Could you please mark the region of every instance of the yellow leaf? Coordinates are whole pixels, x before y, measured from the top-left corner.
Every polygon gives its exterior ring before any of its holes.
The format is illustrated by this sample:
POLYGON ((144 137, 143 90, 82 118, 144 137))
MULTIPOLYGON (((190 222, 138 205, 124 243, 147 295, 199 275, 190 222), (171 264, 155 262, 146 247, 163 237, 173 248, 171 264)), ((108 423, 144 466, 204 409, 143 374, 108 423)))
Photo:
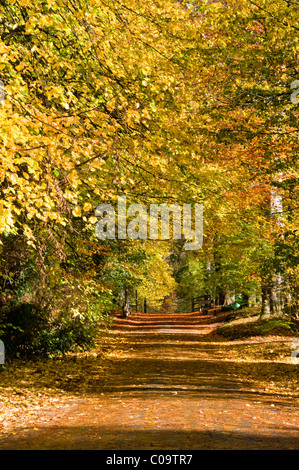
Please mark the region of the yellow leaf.
POLYGON ((83 207, 84 212, 85 211, 89 211, 92 207, 93 206, 89 203, 85 203, 83 207))
POLYGON ((72 212, 75 217, 80 217, 81 215, 81 209, 80 207, 76 207, 72 212))

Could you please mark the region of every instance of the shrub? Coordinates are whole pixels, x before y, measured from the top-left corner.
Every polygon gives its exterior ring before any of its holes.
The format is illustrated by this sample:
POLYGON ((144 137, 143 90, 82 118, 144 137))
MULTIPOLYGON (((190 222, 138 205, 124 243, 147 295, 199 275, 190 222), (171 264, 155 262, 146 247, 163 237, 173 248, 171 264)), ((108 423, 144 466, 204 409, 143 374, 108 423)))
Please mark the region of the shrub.
POLYGON ((21 302, 23 303, 12 303, 3 309, 0 321, 0 337, 3 341, 5 345, 6 357, 11 358, 24 358, 28 359, 37 356, 46 356, 58 354, 64 354, 69 351, 77 349, 87 349, 94 345, 93 340, 97 325, 95 321, 82 317, 71 318, 66 314, 58 320, 51 319, 51 312, 33 303, 21 302))

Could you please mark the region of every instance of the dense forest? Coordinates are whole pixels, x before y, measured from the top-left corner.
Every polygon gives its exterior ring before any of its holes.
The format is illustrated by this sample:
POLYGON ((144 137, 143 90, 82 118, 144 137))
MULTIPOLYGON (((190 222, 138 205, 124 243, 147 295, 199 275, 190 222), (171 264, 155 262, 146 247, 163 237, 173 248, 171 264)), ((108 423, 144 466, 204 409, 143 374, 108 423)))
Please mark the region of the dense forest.
POLYGON ((299 317, 298 160, 299 62, 298 3, 287 0, 229 0, 225 1, 121 0, 0 0, 0 76, 1 84, 0 129, 1 150, 0 157, 1 198, 0 207, 0 339, 4 341, 7 358, 63 353, 92 345, 99 325, 110 325, 112 311, 121 310, 127 302, 132 310, 144 311, 145 301, 150 309, 163 310, 164 300, 177 298, 177 310, 190 311, 192 299, 209 297, 215 305, 226 306, 240 297, 245 305, 258 307, 260 314, 290 319, 299 317), (119 196, 126 196, 127 205, 140 204, 148 210, 152 204, 203 205, 203 244, 199 250, 184 250, 184 237, 157 240, 146 237, 124 238, 97 238, 95 228, 99 220, 96 210, 101 203, 116 207, 119 196))

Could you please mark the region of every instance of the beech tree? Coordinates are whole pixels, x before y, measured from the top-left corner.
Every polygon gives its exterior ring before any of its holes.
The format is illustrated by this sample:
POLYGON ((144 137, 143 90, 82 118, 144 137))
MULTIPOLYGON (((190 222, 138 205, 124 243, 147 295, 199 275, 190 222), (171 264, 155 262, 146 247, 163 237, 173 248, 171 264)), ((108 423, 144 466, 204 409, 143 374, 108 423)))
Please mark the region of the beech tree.
POLYGON ((287 1, 241 0, 188 2, 123 0, 53 0, 49 1, 3 0, 0 6, 0 78, 6 93, 1 103, 0 124, 1 153, 0 158, 0 215, 2 282, 4 293, 19 299, 16 287, 30 279, 31 292, 40 297, 56 298, 54 311, 62 308, 61 299, 69 299, 65 308, 73 314, 96 310, 108 312, 120 291, 129 287, 144 296, 153 291, 154 273, 159 277, 156 298, 169 292, 175 287, 166 258, 171 246, 162 243, 154 257, 151 244, 100 241, 95 238, 95 208, 102 203, 115 204, 119 195, 126 195, 128 203, 139 202, 148 207, 152 203, 202 203, 204 207, 204 243, 202 251, 188 255, 186 270, 197 274, 204 292, 212 289, 222 300, 233 292, 253 292, 262 298, 262 312, 267 300, 272 313, 278 312, 278 304, 291 313, 298 312, 297 226, 298 158, 297 88, 298 70, 296 3, 287 1), (13 255, 16 246, 26 246, 22 264, 17 264, 13 255), (278 211, 272 209, 276 197, 282 204, 278 211))

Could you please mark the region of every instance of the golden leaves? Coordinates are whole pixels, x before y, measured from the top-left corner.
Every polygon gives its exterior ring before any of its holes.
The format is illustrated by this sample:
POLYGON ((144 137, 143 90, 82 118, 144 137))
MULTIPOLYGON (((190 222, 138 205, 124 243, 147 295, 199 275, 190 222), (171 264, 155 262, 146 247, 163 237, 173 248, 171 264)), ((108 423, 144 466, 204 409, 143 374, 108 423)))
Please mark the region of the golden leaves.
POLYGON ((81 208, 77 206, 72 212, 75 217, 80 217, 82 214, 81 208))
POLYGON ((83 211, 86 212, 90 211, 92 208, 92 204, 90 203, 85 203, 83 207, 83 211))
POLYGON ((9 208, 5 207, 3 201, 0 201, 0 232, 6 231, 9 232, 13 226, 15 224, 14 223, 11 212, 10 212, 9 208))

